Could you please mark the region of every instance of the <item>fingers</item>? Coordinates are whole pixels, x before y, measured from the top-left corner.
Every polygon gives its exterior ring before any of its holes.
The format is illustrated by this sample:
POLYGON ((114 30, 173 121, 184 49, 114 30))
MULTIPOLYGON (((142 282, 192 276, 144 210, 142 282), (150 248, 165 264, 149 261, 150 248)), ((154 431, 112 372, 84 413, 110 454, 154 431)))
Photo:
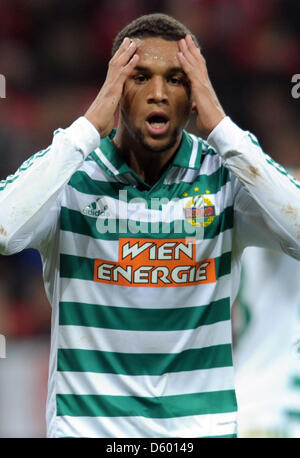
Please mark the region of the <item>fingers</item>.
POLYGON ((126 37, 123 41, 120 47, 113 57, 110 62, 110 67, 116 77, 119 81, 124 82, 124 78, 128 77, 133 70, 139 60, 139 56, 135 53, 137 48, 137 43, 134 41, 126 37))
POLYGON ((181 52, 180 57, 185 59, 183 60, 192 65, 193 64, 195 60, 193 56, 188 47, 187 43, 185 39, 181 39, 178 44, 179 48, 181 52))
POLYGON ((197 48, 190 35, 188 35, 183 39, 179 40, 178 45, 180 51, 179 55, 180 53, 181 60, 183 56, 187 64, 194 65, 204 61, 204 59, 199 49, 200 48, 197 48))
POLYGON ((186 35, 184 39, 179 40, 178 45, 179 51, 177 55, 180 63, 183 69, 187 75, 192 85, 207 83, 208 77, 206 62, 199 48, 195 44, 192 39, 190 35, 186 35))
POLYGON ((126 37, 123 41, 120 47, 116 53, 115 54, 111 61, 121 66, 127 65, 128 62, 135 52, 137 47, 136 42, 133 41, 126 37))
POLYGON ((130 43, 130 39, 127 37, 126 36, 118 49, 115 53, 112 59, 117 59, 124 50, 128 47, 130 43))
POLYGON ((199 48, 197 47, 192 38, 190 35, 187 35, 186 38, 186 42, 189 49, 189 50, 194 57, 198 60, 199 60, 199 58, 204 60, 204 59, 199 48))
POLYGON ((184 71, 188 74, 189 70, 191 66, 186 59, 183 53, 184 52, 178 52, 177 57, 178 55, 178 59, 184 71))
POLYGON ((123 67, 123 74, 128 77, 133 70, 137 64, 138 60, 139 60, 139 56, 136 54, 134 54, 127 64, 127 65, 123 67))

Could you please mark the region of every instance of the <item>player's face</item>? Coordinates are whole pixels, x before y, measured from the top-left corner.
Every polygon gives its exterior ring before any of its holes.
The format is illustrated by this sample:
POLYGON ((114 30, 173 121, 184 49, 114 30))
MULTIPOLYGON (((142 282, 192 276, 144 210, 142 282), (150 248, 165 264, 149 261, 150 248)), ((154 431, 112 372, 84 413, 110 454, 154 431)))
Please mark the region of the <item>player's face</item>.
POLYGON ((148 38, 144 39, 135 39, 138 45, 136 53, 140 56, 137 66, 125 82, 123 94, 120 103, 121 122, 133 140, 138 142, 147 150, 161 152, 171 149, 180 140, 182 131, 188 120, 191 110, 191 100, 190 89, 187 77, 181 68, 177 58, 178 46, 176 41, 169 41, 159 38, 148 38))

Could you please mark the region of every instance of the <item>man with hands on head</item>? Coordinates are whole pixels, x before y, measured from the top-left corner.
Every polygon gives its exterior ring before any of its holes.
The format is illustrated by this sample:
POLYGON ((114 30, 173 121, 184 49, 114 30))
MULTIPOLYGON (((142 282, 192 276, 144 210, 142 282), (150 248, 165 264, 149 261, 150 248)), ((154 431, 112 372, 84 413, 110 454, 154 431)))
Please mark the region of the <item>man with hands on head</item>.
POLYGON ((37 248, 42 255, 45 287, 52 309, 52 325, 47 415, 48 437, 237 437, 237 410, 232 359, 231 306, 238 291, 241 255, 245 246, 256 245, 280 250, 296 258, 300 259, 299 226, 300 210, 299 183, 262 151, 256 138, 250 133, 241 129, 224 113, 209 79, 205 61, 196 40, 182 24, 166 15, 156 14, 138 18, 123 29, 116 37, 106 79, 98 95, 85 114, 66 129, 58 129, 49 148, 34 155, 12 176, 1 182, 0 206, 1 252, 8 255, 29 247, 37 248), (197 112, 198 137, 184 131, 192 110, 197 112), (118 109, 118 125, 114 130, 114 116, 118 109))
MULTIPOLYGON (((111 132, 114 125, 114 115, 122 98, 120 110, 121 114, 115 141, 117 147, 122 154, 130 154, 128 150, 135 156, 141 154, 140 136, 135 134, 132 127, 128 125, 125 109, 131 105, 131 110, 137 119, 140 110, 142 115, 149 112, 152 108, 158 112, 162 110, 162 115, 172 114, 171 119, 161 128, 151 128, 145 119, 140 119, 140 125, 145 121, 143 128, 139 125, 144 139, 148 137, 155 151, 164 151, 163 158, 159 158, 159 164, 154 164, 158 171, 154 172, 158 177, 161 173, 160 164, 164 166, 173 156, 177 150, 181 140, 181 130, 185 125, 189 118, 192 103, 198 114, 197 125, 201 134, 205 139, 225 116, 224 112, 217 98, 209 79, 204 58, 188 33, 185 38, 178 41, 168 41, 159 37, 145 37, 144 40, 125 37, 121 45, 110 61, 106 80, 96 99, 84 116, 96 127, 102 139, 111 132), (145 107, 134 107, 135 100, 131 100, 131 94, 135 99, 144 97, 145 107), (174 141, 169 144, 167 140, 171 137, 174 141)), ((149 155, 150 147, 142 159, 149 162, 149 155)))

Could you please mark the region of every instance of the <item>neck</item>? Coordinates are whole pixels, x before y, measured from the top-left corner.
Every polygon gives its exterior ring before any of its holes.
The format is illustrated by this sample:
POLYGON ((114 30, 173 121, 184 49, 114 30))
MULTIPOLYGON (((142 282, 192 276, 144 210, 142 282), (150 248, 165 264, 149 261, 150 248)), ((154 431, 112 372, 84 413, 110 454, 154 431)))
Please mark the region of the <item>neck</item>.
POLYGON ((181 141, 182 135, 181 133, 173 146, 163 151, 152 151, 144 147, 140 142, 128 135, 128 134, 125 128, 119 125, 115 136, 113 140, 113 143, 119 153, 133 171, 144 181, 151 186, 155 184, 162 175, 165 170, 176 153, 181 141))

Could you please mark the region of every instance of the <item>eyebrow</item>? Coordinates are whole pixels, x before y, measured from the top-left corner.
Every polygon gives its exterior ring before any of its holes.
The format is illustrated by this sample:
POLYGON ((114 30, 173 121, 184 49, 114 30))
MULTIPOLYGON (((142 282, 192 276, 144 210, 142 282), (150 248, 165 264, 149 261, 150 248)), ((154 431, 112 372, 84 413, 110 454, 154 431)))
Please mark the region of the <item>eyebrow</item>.
MULTIPOLYGON (((181 67, 175 66, 174 67, 168 68, 166 73, 180 73, 184 75, 186 75, 184 71, 181 67)), ((151 70, 150 68, 145 66, 137 65, 138 66, 134 67, 134 70, 138 71, 151 72, 151 70)))

